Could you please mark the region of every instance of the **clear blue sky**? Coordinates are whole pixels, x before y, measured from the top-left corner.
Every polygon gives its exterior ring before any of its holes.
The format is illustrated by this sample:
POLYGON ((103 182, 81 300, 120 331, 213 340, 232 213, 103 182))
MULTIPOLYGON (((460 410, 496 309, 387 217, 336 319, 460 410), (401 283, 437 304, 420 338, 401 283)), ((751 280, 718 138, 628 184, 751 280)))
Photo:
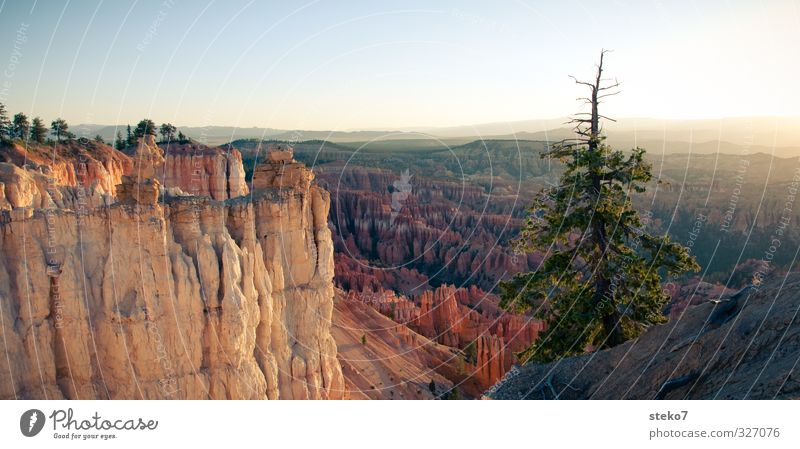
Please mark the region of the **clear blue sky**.
POLYGON ((622 117, 708 118, 749 115, 800 115, 800 90, 796 85, 800 70, 800 4, 796 1, 458 1, 185 1, 109 1, 0 1, 0 100, 12 111, 48 119, 60 115, 72 123, 129 123, 145 116, 186 126, 210 125, 257 126, 294 129, 358 129, 456 125, 565 116, 579 107, 575 100, 582 93, 566 75, 589 76, 601 47, 615 50, 608 58, 608 72, 623 81, 623 93, 608 104, 607 113, 622 117))

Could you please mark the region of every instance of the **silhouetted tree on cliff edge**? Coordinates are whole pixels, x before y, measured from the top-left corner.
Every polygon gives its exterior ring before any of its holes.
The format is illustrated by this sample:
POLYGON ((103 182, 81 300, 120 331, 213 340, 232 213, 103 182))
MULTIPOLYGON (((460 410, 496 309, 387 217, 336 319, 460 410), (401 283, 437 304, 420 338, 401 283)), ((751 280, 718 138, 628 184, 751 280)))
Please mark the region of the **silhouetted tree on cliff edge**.
POLYGON ((30 132, 30 140, 40 144, 44 143, 47 135, 47 129, 44 123, 40 117, 35 117, 32 121, 30 132))
POLYGON ((56 141, 60 142, 62 137, 69 139, 73 137, 72 133, 68 131, 69 127, 67 123, 64 119, 58 118, 51 122, 51 133, 56 137, 56 141))
POLYGON ((160 126, 160 133, 162 136, 162 142, 166 143, 170 143, 174 141, 175 137, 176 127, 169 123, 165 123, 160 126))
POLYGON ((5 139, 9 137, 11 132, 11 123, 8 118, 6 108, 4 104, 0 103, 0 139, 5 139))
POLYGON ((137 125, 134 131, 134 136, 137 138, 143 137, 146 135, 151 135, 156 136, 157 130, 155 123, 149 119, 142 119, 137 125))
POLYGON ((127 140, 123 140, 122 133, 118 129, 116 136, 115 143, 114 141, 114 146, 117 150, 121 151, 125 149, 127 142, 127 140))
POLYGON ((14 115, 12 125, 12 138, 16 138, 24 140, 28 139, 29 135, 30 127, 30 123, 27 116, 21 112, 14 115))
POLYGON ((590 96, 584 99, 591 110, 572 119, 577 138, 563 141, 549 149, 542 157, 557 158, 567 167, 556 187, 544 190, 535 198, 515 246, 519 252, 540 252, 545 256, 536 271, 519 274, 501 284, 503 306, 520 311, 533 310, 535 315, 546 322, 546 328, 532 346, 520 355, 522 360, 550 361, 584 352, 588 348, 609 348, 637 336, 650 325, 665 322, 662 309, 668 298, 662 288, 661 274, 675 275, 699 269, 697 262, 682 245, 670 241, 669 237, 649 234, 642 219, 631 203, 631 192, 645 192, 645 185, 652 179, 650 163, 644 160, 645 150, 637 148, 626 154, 606 146, 599 120, 608 118, 599 114, 598 107, 603 98, 617 94, 618 83, 603 79, 603 50, 594 80, 587 82, 575 79, 576 83, 589 88, 590 96))

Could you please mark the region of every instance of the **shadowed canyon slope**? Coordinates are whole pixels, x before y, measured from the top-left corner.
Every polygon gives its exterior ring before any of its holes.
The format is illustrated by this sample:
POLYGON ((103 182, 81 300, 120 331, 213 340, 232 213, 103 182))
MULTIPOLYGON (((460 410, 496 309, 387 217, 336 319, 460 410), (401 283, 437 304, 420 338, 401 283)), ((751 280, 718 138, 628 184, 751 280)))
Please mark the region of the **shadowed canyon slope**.
POLYGON ((640 337, 615 348, 564 359, 547 365, 530 363, 509 374, 490 391, 489 398, 500 399, 753 399, 797 398, 800 393, 800 380, 795 369, 800 355, 800 322, 797 318, 800 307, 800 274, 791 273, 786 276, 775 276, 759 288, 747 287, 725 298, 720 303, 708 302, 688 307, 683 313, 666 324, 653 327, 640 337))
POLYGON ((499 309, 497 297, 474 286, 468 289, 444 285, 411 298, 387 290, 354 292, 350 291, 344 296, 348 303, 363 304, 370 307, 390 320, 392 327, 403 333, 425 338, 450 348, 459 350, 459 360, 452 360, 460 366, 455 377, 449 374, 448 379, 456 382, 458 387, 473 395, 476 389, 482 391, 490 387, 516 362, 515 353, 528 347, 537 337, 543 325, 532 317, 508 313, 499 309))
POLYGON ((479 396, 484 387, 467 377, 460 351, 438 344, 381 314, 367 304, 348 296, 343 292, 337 291, 332 332, 338 346, 338 356, 347 385, 350 398, 355 399, 367 398, 374 399, 432 399, 448 393, 456 386, 466 391, 473 397, 479 396), (431 391, 430 384, 431 380, 436 387, 431 391))

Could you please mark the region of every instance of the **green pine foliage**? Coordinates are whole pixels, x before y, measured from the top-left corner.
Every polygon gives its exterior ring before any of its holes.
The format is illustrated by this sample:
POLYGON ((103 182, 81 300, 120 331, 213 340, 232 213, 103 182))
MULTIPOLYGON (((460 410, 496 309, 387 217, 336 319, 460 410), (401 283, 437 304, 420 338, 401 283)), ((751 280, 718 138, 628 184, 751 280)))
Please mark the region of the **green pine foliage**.
POLYGON ((165 123, 160 126, 159 132, 162 136, 162 143, 172 143, 175 139, 175 133, 177 129, 175 126, 169 123, 165 123))
POLYGON ((27 140, 29 136, 30 126, 31 126, 27 116, 21 112, 14 115, 11 130, 12 138, 23 140, 27 140))
POLYGON ((134 137, 138 138, 143 137, 146 135, 151 135, 155 136, 157 132, 157 128, 154 122, 150 119, 142 119, 137 125, 134 131, 134 137))
POLYGON ((44 123, 40 117, 35 117, 32 121, 30 132, 30 140, 39 144, 43 144, 47 137, 48 130, 44 123))
POLYGON ((115 149, 122 151, 126 148, 127 143, 127 139, 123 141, 122 133, 118 129, 116 136, 116 138, 114 144, 115 149))
POLYGON ((51 122, 51 134, 56 137, 56 141, 60 142, 62 138, 66 138, 68 140, 75 137, 69 130, 69 125, 65 120, 61 118, 57 118, 51 122))
POLYGON ((7 110, 4 104, 0 102, 0 140, 4 140, 10 138, 11 132, 11 123, 9 119, 8 120, 7 110))
POLYGON ((592 108, 588 118, 575 119, 577 133, 581 138, 555 145, 542 156, 560 160, 567 167, 557 186, 540 192, 533 202, 515 245, 518 252, 538 252, 545 257, 535 271, 519 274, 501 284, 502 306, 521 312, 532 311, 536 317, 545 321, 546 327, 534 344, 519 356, 524 361, 547 362, 583 353, 588 349, 613 347, 639 335, 650 325, 666 322, 662 309, 670 297, 662 290, 662 275, 674 276, 700 268, 684 246, 671 241, 667 235, 653 235, 647 232, 647 215, 643 218, 632 205, 631 194, 644 192, 646 184, 652 180, 651 165, 644 158, 645 150, 637 148, 627 153, 608 147, 600 130, 599 100, 617 85, 602 87, 602 54, 596 78, 592 83, 577 82, 591 87, 591 97, 586 99, 592 108))

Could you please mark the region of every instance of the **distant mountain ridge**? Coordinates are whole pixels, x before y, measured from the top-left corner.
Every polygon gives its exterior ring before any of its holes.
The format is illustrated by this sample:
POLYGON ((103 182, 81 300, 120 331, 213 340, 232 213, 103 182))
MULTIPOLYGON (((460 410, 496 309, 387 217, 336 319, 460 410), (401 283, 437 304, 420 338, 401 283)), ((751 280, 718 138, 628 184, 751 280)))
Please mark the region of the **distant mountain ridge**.
MULTIPOLYGON (((762 152, 785 156, 800 156, 800 117, 739 117, 735 118, 691 120, 676 120, 645 118, 620 118, 617 122, 606 121, 604 125, 610 144, 622 147, 642 146, 653 152, 718 152, 762 152)), ((263 127, 234 127, 230 126, 178 127, 184 134, 207 145, 217 145, 241 139, 261 139, 291 141, 326 140, 332 142, 362 145, 395 141, 399 144, 412 141, 432 146, 448 146, 466 143, 472 140, 521 139, 553 142, 574 136, 567 123, 567 118, 490 123, 453 127, 429 127, 374 130, 292 130, 263 127)), ((110 142, 119 130, 125 135, 127 125, 110 125, 82 124, 75 126, 76 134, 91 137, 99 135, 110 142)))

